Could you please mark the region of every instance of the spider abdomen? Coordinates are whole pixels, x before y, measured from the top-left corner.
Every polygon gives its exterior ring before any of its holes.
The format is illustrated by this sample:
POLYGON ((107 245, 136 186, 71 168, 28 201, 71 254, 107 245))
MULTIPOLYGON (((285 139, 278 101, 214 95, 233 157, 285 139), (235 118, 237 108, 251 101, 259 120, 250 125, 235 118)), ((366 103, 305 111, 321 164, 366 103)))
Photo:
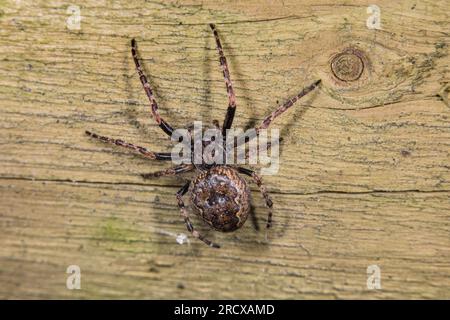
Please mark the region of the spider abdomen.
POLYGON ((225 232, 233 231, 241 227, 247 219, 250 207, 250 192, 247 182, 241 177, 235 169, 227 166, 217 166, 200 173, 193 181, 191 185, 191 201, 193 206, 204 221, 211 225, 214 229, 225 232))

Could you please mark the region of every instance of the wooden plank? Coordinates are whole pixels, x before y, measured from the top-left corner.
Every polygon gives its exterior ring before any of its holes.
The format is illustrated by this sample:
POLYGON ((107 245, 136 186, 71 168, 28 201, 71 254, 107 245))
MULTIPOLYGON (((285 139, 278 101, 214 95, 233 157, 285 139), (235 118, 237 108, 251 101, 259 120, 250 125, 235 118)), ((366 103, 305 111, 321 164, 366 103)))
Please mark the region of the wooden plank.
MULTIPOLYGON (((415 298, 448 297, 450 266, 448 262, 449 251, 448 192, 350 193, 324 193, 311 195, 275 194, 276 221, 268 244, 264 239, 264 232, 256 231, 250 222, 232 235, 211 232, 196 218, 192 219, 198 228, 223 246, 220 250, 213 250, 192 239, 189 244, 179 245, 173 236, 185 231, 174 200, 176 188, 132 185, 38 181, 32 182, 19 180, 2 180, 1 201, 10 205, 2 211, 1 284, 0 297, 48 298, 53 297, 74 298, 226 298, 394 298, 398 297, 415 298), (82 277, 82 290, 66 290, 65 271, 68 265, 80 265, 82 277), (379 265, 382 273, 382 290, 368 290, 366 268, 374 264, 379 265)), ((265 208, 256 200, 257 224, 263 226, 265 208)))
MULTIPOLYGON (((368 29, 368 2, 282 1, 189 1, 165 2, 85 1, 80 5, 81 29, 72 31, 67 25, 69 3, 58 1, 22 1, 0 1, 0 189, 1 252, 0 257, 0 296, 4 298, 102 298, 107 297, 168 298, 449 298, 450 135, 448 95, 448 2, 378 1, 382 30, 368 29), (275 226, 266 244, 263 230, 255 231, 250 222, 234 234, 220 234, 208 230, 195 218, 197 228, 224 246, 216 252, 191 239, 190 245, 177 245, 173 235, 186 232, 173 195, 183 182, 175 177, 144 181, 138 174, 163 169, 168 163, 152 162, 86 138, 85 129, 139 144, 156 151, 170 151, 171 143, 154 123, 131 59, 129 43, 133 36, 139 41, 139 52, 164 116, 174 127, 183 127, 197 119, 209 124, 223 118, 228 103, 209 22, 216 22, 229 63, 238 101, 235 126, 246 128, 255 125, 283 101, 319 77, 322 81, 321 87, 272 124, 282 135, 279 174, 263 177, 274 199, 275 226), (365 69, 357 80, 344 82, 337 79, 330 66, 335 56, 351 48, 360 56, 365 69), (69 264, 79 264, 82 270, 82 290, 66 290, 66 269, 69 264), (366 268, 373 263, 381 267, 382 290, 368 290, 366 268)), ((256 189, 252 192, 260 225, 267 213, 256 189)))

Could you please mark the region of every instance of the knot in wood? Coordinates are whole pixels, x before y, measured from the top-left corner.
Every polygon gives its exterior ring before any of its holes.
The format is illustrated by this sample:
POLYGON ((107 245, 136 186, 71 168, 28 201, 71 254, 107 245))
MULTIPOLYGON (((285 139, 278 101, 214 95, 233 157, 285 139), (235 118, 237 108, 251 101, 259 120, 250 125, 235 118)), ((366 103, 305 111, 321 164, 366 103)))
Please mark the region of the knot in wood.
POLYGON ((364 62, 362 56, 362 52, 354 49, 348 49, 338 54, 332 59, 331 64, 331 69, 334 76, 340 80, 347 82, 354 81, 358 80, 361 76, 364 70, 364 62))

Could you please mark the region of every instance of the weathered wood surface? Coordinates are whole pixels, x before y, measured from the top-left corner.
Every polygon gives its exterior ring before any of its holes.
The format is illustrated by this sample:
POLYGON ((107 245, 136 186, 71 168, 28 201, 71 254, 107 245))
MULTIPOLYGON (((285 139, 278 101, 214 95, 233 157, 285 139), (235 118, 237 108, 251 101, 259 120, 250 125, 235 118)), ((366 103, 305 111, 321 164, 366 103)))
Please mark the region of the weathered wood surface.
MULTIPOLYGON (((449 32, 448 1, 377 1, 381 11, 381 31, 366 28, 368 2, 286 1, 81 1, 81 30, 69 30, 66 25, 68 1, 4 1, 0 3, 0 209, 0 298, 429 298, 450 298, 450 109, 448 103, 448 56, 449 32), (140 54, 160 104, 161 113, 175 128, 199 119, 207 123, 224 117, 227 101, 209 22, 216 22, 228 58, 238 100, 236 126, 247 127, 258 122, 280 102, 319 77, 323 82, 321 88, 273 124, 282 134, 280 173, 264 178, 274 201, 274 225, 268 244, 250 222, 232 235, 210 231, 194 216, 193 221, 199 229, 224 247, 216 251, 190 238, 190 245, 178 245, 173 235, 186 232, 173 195, 182 184, 182 179, 142 180, 138 174, 162 169, 169 164, 152 162, 88 139, 83 133, 85 129, 144 145, 155 151, 170 151, 169 141, 151 119, 147 101, 128 52, 131 37, 139 39, 140 54), (333 78, 329 60, 347 47, 358 48, 367 58, 364 74, 358 81, 341 83, 333 78), (79 264, 82 275, 81 290, 66 290, 66 267, 79 264), (366 267, 375 264, 381 268, 381 290, 367 290, 366 267)), ((255 212, 261 228, 267 212, 254 188, 255 212)))

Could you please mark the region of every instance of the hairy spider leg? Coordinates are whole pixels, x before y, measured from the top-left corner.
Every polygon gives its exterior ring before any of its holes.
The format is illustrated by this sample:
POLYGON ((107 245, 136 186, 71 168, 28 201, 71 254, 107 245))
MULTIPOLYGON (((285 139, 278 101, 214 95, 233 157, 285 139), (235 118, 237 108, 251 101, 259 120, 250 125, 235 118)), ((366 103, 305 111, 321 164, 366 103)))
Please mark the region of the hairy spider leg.
POLYGON ((86 134, 91 137, 99 140, 105 143, 113 144, 122 147, 132 150, 140 154, 145 157, 150 159, 161 160, 171 160, 171 153, 156 153, 148 150, 144 147, 138 146, 124 141, 120 139, 116 139, 103 136, 97 134, 89 131, 85 131, 86 134))
POLYGON ((197 231, 195 230, 193 225, 190 220, 189 215, 182 198, 186 194, 188 190, 190 185, 190 181, 189 181, 177 192, 176 196, 180 210, 180 214, 184 219, 187 229, 194 237, 202 241, 209 246, 215 248, 219 248, 221 247, 217 244, 207 239, 197 231))
POLYGON ((145 179, 149 179, 157 177, 166 176, 172 176, 187 172, 192 170, 195 168, 194 165, 190 164, 184 164, 177 166, 163 170, 150 173, 141 174, 141 176, 145 179))
MULTIPOLYGON (((292 98, 288 100, 282 105, 278 107, 275 111, 265 118, 259 126, 255 127, 256 135, 257 137, 262 129, 267 129, 273 120, 289 109, 296 102, 301 98, 307 94, 315 89, 321 82, 320 79, 305 88, 292 98)), ((227 147, 229 148, 232 147, 236 148, 244 143, 246 143, 249 141, 245 141, 238 144, 233 142, 233 145, 229 146, 230 142, 227 147)))
POLYGON ((307 94, 315 89, 321 82, 321 80, 319 79, 310 85, 306 87, 295 96, 288 100, 282 105, 280 106, 262 121, 262 122, 259 126, 255 128, 257 133, 258 134, 261 129, 265 129, 268 128, 271 123, 275 118, 279 116, 291 107, 296 102, 301 98, 307 94))
POLYGON ((137 52, 137 44, 135 39, 131 39, 131 51, 134 62, 141 82, 150 102, 151 106, 152 114, 155 120, 159 126, 167 135, 171 136, 173 132, 173 128, 161 117, 158 111, 158 106, 153 94, 150 84, 149 84, 141 66, 138 59, 137 52))
POLYGON ((212 30, 215 38, 217 49, 219 54, 219 58, 220 64, 222 68, 228 97, 228 106, 222 129, 222 134, 225 138, 226 130, 231 128, 233 121, 235 113, 236 107, 236 97, 234 91, 226 58, 224 54, 222 46, 216 29, 214 24, 209 24, 212 30))
POLYGON ((262 181, 262 178, 255 172, 246 168, 241 167, 237 167, 239 172, 251 177, 253 181, 258 187, 262 195, 265 200, 266 205, 268 208, 268 215, 267 219, 266 228, 268 229, 271 227, 272 223, 272 211, 273 203, 269 195, 265 186, 262 181))
POLYGON ((214 119, 212 122, 214 127, 216 128, 214 129, 220 130, 220 125, 218 120, 214 119))

